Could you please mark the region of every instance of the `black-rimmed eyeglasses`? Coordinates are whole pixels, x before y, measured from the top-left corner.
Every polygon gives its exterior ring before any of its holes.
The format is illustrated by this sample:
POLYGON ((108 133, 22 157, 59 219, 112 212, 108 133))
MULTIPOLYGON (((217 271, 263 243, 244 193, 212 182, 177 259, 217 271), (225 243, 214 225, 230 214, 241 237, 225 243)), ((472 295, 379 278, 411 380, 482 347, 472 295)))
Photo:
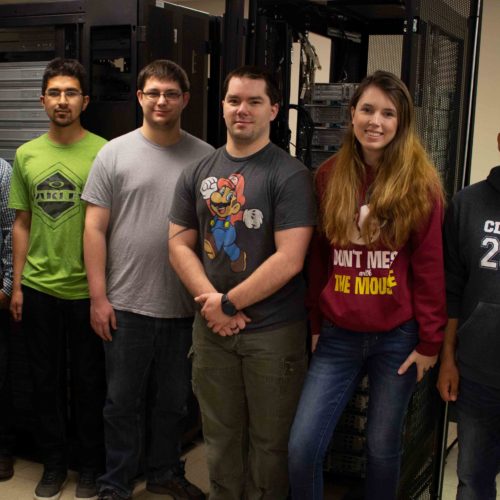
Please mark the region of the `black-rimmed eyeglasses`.
POLYGON ((149 101, 158 101, 162 95, 167 101, 177 101, 181 97, 183 93, 181 92, 170 90, 171 91, 161 92, 153 90, 145 92, 143 90, 142 93, 149 101))
POLYGON ((55 99, 60 98, 63 93, 67 99, 73 99, 83 95, 83 93, 77 90, 70 89, 66 90, 53 89, 49 89, 44 93, 47 97, 55 99))

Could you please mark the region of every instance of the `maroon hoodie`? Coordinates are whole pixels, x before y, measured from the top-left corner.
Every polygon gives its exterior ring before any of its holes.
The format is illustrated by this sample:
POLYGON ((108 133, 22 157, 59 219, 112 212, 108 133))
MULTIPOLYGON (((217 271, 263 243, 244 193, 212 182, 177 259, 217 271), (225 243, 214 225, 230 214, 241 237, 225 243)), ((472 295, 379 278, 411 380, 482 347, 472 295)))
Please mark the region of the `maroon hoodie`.
MULTIPOLYGON (((360 207, 358 220, 353 222, 351 242, 348 246, 340 248, 329 244, 325 237, 316 233, 312 241, 309 259, 309 279, 308 304, 313 335, 319 334, 322 320, 326 319, 339 327, 360 332, 381 332, 388 331, 415 317, 419 325, 419 343, 416 349, 422 355, 432 356, 438 353, 442 342, 447 318, 446 314, 445 285, 443 262, 442 235, 443 205, 437 200, 428 219, 418 231, 414 231, 406 244, 397 251, 392 251, 377 243, 376 230, 373 236, 375 243, 369 248, 363 244, 358 231, 369 209, 368 204, 360 207)), ((333 157, 321 166, 316 177, 316 188, 319 201, 323 197, 331 170, 335 162, 333 157)))

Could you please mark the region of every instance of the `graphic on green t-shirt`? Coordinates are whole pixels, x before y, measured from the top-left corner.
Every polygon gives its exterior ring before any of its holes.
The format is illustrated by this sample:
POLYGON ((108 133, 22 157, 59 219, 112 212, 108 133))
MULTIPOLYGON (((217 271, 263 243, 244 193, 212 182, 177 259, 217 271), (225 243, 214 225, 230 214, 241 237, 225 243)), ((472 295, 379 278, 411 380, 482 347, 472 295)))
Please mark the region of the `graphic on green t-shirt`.
POLYGON ((79 213, 81 209, 80 197, 81 193, 78 187, 82 185, 84 181, 70 169, 61 163, 57 163, 38 175, 35 179, 33 189, 34 190, 33 197, 34 201, 33 212, 40 216, 45 224, 54 229, 71 217, 79 213))

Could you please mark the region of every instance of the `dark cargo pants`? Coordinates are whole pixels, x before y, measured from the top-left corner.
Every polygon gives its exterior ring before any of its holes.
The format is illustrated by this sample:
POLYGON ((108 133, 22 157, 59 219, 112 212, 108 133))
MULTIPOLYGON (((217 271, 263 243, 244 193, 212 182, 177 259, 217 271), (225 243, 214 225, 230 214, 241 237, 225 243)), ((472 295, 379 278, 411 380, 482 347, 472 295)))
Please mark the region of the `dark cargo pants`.
POLYGON ((270 331, 241 333, 231 337, 222 337, 212 332, 198 314, 195 319, 193 331, 193 388, 200 404, 210 478, 210 500, 239 500, 243 498, 254 500, 284 500, 288 493, 287 462, 289 432, 298 402, 307 365, 306 348, 306 322, 295 322, 270 331))

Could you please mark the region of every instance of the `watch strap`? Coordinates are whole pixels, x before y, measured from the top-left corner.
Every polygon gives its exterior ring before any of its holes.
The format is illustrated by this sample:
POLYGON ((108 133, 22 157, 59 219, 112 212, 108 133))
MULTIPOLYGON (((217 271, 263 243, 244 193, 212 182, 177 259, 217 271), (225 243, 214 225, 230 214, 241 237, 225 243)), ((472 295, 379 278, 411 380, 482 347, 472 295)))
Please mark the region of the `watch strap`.
POLYGON ((233 316, 236 315, 238 312, 237 308, 234 305, 230 300, 227 295, 228 294, 223 294, 221 298, 221 308, 225 315, 233 316))

